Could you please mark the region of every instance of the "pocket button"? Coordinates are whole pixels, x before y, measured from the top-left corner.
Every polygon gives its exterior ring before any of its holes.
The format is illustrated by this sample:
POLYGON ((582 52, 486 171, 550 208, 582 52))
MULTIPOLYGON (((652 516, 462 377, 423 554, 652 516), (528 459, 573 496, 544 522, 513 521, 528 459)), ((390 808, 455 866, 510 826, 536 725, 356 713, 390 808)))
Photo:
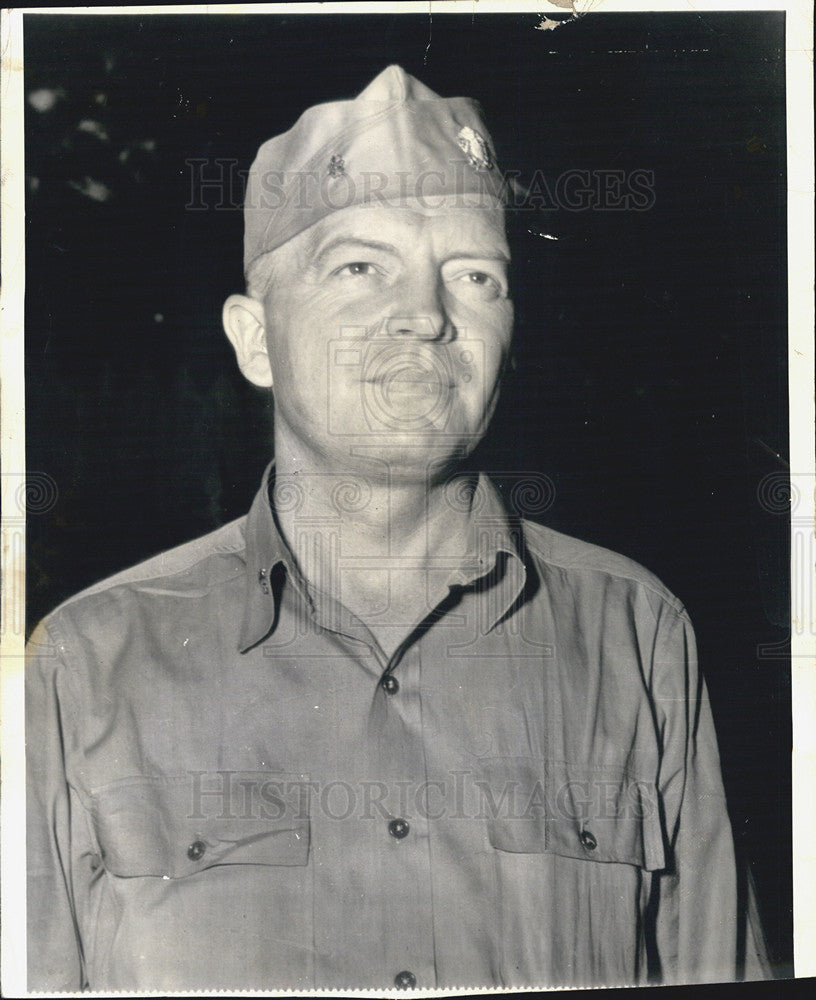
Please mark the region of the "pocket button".
POLYGON ((187 850, 187 855, 190 860, 195 861, 201 860, 206 851, 206 846, 201 840, 197 840, 190 844, 187 850))
POLYGON ((597 841, 594 835, 588 830, 582 830, 580 834, 580 839, 583 846, 587 851, 595 850, 597 846, 597 841))

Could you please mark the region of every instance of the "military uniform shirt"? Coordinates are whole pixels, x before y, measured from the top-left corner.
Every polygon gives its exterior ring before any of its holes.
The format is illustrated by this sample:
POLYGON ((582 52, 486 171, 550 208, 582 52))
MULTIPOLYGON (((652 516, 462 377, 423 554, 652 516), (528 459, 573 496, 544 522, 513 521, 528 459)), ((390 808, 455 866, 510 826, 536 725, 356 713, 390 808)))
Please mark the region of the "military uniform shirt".
MULTIPOLYGON (((738 921, 734 855, 709 704, 697 667, 692 627, 681 604, 650 573, 624 557, 506 514, 491 482, 482 476, 474 496, 466 558, 447 572, 448 595, 387 660, 368 628, 338 603, 306 584, 276 526, 266 479, 247 517, 96 585, 53 611, 32 636, 27 673, 29 987, 38 990, 149 990, 582 985, 734 979, 757 968, 759 944, 738 921)), ((330 519, 317 532, 325 545, 334 544, 330 519)))

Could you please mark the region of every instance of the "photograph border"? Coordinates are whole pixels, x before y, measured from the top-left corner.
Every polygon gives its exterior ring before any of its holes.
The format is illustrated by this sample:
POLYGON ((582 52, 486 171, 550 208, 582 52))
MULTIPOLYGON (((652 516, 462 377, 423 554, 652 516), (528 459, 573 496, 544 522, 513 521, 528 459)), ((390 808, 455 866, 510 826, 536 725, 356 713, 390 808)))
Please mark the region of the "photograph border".
MULTIPOLYGON (((0 431, 2 438, 2 634, 0 640, 2 731, 2 798, 0 804, 2 843, 2 984, 4 995, 23 995, 26 991, 24 787, 23 665, 25 625, 25 505, 18 504, 18 490, 26 475, 24 380, 25 201, 24 154, 23 17, 49 13, 69 17, 76 14, 154 15, 164 13, 265 15, 290 13, 361 14, 418 12, 416 3, 298 3, 274 5, 167 5, 152 7, 77 8, 21 8, 2 11, 2 104, 0 108, 2 185, 2 282, 0 286, 0 345, 2 349, 0 431)), ((816 473, 814 460, 813 137, 812 5, 806 0, 767 0, 763 2, 627 2, 612 0, 576 0, 575 8, 593 16, 624 12, 785 11, 786 19, 788 294, 788 352, 791 495, 806 498, 804 516, 799 512, 791 524, 791 655, 792 711, 794 964, 796 977, 816 976, 816 864, 810 831, 816 829, 816 669, 816 605, 812 567, 801 559, 812 550, 816 473)), ((478 13, 530 13, 554 16, 568 4, 479 2, 478 13)), ((428 15, 450 13, 471 16, 473 3, 434 1, 428 15)), ((406 990, 407 995, 470 995, 472 990, 406 990)), ((357 996, 388 996, 388 990, 347 990, 357 996)), ((328 995, 313 991, 285 991, 291 995, 328 995)), ((526 992, 494 988, 483 993, 526 992)), ((242 995, 273 995, 277 993, 242 991, 242 995)))

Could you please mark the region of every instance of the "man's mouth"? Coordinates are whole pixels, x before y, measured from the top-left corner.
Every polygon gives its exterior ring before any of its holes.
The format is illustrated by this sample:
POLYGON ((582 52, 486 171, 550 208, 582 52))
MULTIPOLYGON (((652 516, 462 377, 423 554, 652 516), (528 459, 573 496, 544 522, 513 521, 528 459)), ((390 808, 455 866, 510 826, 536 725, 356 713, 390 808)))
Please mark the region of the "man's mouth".
POLYGON ((445 392, 454 388, 454 383, 447 372, 440 371, 438 365, 425 365, 415 359, 398 361, 394 359, 389 364, 377 366, 377 370, 367 373, 364 379, 367 383, 377 386, 382 392, 388 395, 395 393, 408 394, 420 396, 438 396, 440 392, 445 392))
POLYGON ((440 393, 448 391, 453 388, 453 384, 449 382, 441 382, 438 378, 425 376, 396 375, 375 381, 385 395, 390 396, 397 394, 413 395, 421 397, 438 397, 440 393))

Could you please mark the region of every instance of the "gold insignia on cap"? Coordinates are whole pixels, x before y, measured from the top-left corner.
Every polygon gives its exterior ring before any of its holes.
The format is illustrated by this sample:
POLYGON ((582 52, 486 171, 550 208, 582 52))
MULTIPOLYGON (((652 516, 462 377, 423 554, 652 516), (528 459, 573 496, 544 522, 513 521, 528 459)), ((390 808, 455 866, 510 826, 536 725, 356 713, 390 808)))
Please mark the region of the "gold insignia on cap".
POLYGON ((480 133, 466 125, 457 133, 457 140, 460 147, 466 155, 471 166, 476 170, 492 169, 493 164, 489 148, 485 139, 480 133))
POLYGON ((343 159, 341 156, 334 154, 331 158, 328 165, 328 171, 331 177, 337 177, 345 174, 345 164, 343 159))

